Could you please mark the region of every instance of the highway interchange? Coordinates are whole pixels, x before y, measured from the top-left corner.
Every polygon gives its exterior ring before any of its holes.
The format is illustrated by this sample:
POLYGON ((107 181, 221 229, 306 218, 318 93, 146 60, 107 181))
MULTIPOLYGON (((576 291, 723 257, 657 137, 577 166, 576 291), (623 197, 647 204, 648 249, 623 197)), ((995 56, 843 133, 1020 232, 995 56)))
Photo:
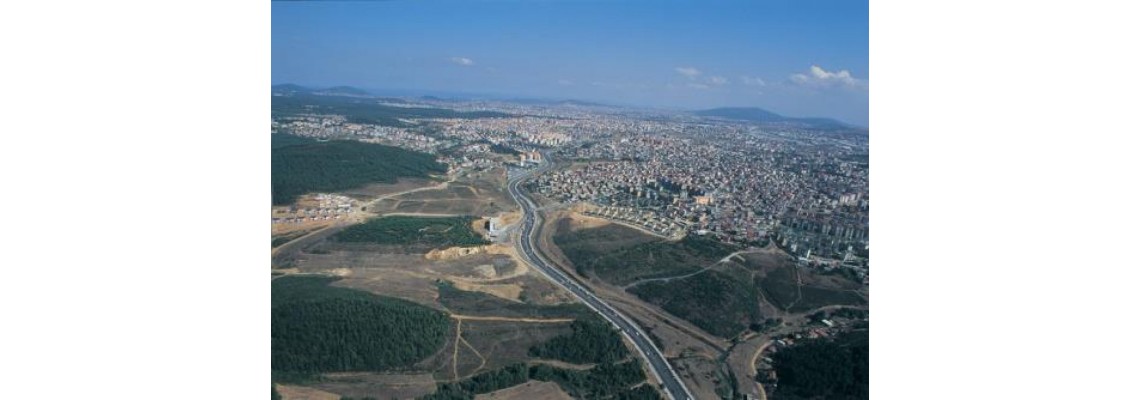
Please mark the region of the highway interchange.
POLYGON ((568 291, 581 301, 619 329, 622 334, 635 345, 637 351, 647 362, 668 397, 674 400, 688 400, 694 398, 660 351, 641 329, 638 325, 596 296, 588 289, 569 277, 542 256, 535 248, 534 242, 535 228, 540 220, 535 203, 523 194, 519 186, 528 177, 547 170, 551 166, 544 157, 542 164, 536 169, 511 177, 508 182, 509 193, 523 209, 524 215, 516 246, 520 249, 520 255, 550 280, 568 291))

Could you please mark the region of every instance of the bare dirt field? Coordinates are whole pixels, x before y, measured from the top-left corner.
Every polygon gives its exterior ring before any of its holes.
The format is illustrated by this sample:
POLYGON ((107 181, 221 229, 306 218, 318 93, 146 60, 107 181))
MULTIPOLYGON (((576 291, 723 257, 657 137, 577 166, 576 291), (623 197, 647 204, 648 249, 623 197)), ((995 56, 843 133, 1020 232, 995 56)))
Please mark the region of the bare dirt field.
POLYGON ((485 246, 470 254, 428 258, 425 254, 403 254, 390 249, 381 249, 377 246, 343 246, 337 245, 322 246, 321 253, 304 253, 298 256, 295 263, 296 271, 303 273, 330 273, 337 270, 344 278, 334 285, 363 290, 382 295, 402 298, 441 309, 438 301, 438 281, 450 281, 462 290, 483 292, 512 301, 521 301, 520 296, 528 290, 527 285, 536 281, 527 277, 531 272, 514 257, 513 248, 502 245, 485 246))
POLYGON ((460 280, 455 280, 451 282, 459 289, 467 291, 473 291, 485 293, 504 299, 514 301, 520 301, 519 297, 523 290, 520 284, 478 284, 470 283, 460 280))
POLYGON ((360 188, 343 191, 341 193, 347 196, 360 200, 365 201, 392 194, 432 186, 441 183, 430 179, 418 178, 399 178, 395 184, 371 184, 360 188))
POLYGON ((698 399, 716 399, 721 397, 717 393, 717 387, 724 384, 724 378, 718 375, 718 367, 716 361, 700 355, 692 355, 669 360, 674 366, 678 374, 685 383, 690 392, 698 399))
POLYGON ((747 394, 755 398, 762 398, 763 394, 763 390, 760 385, 755 379, 756 374, 756 370, 755 366, 757 357, 761 351, 771 340, 765 335, 754 335, 748 339, 737 344, 730 353, 727 358, 728 366, 736 378, 737 392, 747 394))
POLYGON ((398 374, 376 373, 335 373, 323 375, 323 381, 311 385, 314 388, 340 395, 329 399, 339 400, 341 396, 358 398, 369 397, 380 399, 410 399, 433 393, 437 390, 435 381, 430 373, 398 374))
POLYGON ((475 400, 528 400, 539 399, 562 400, 568 400, 573 399, 566 393, 554 382, 542 382, 533 380, 520 385, 476 396, 475 400))
POLYGON ((342 397, 339 394, 327 392, 316 388, 290 385, 276 384, 276 390, 281 396, 283 400, 338 400, 342 397))
POLYGON ((499 169, 459 177, 442 187, 420 190, 397 195, 391 195, 386 198, 378 200, 368 207, 368 211, 375 214, 403 213, 414 214, 469 215, 484 217, 515 211, 517 207, 505 189, 505 177, 499 169))

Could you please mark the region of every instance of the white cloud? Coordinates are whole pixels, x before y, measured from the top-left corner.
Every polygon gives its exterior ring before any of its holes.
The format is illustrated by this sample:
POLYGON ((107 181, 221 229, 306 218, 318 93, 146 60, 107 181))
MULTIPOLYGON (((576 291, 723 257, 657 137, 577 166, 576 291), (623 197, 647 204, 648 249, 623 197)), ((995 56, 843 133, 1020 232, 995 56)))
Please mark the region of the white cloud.
POLYGON ((453 63, 463 66, 471 66, 475 64, 471 59, 464 57, 453 57, 449 60, 453 63))
POLYGON ((675 67, 675 71, 691 79, 695 79, 697 76, 701 75, 701 71, 693 67, 675 67))
POLYGON ((713 76, 708 78, 708 82, 713 85, 717 85, 718 86, 726 84, 729 81, 725 78, 720 76, 713 76))
POLYGON ((749 86, 756 86, 761 87, 766 86, 766 82, 762 79, 757 77, 741 76, 741 81, 744 85, 749 86))
POLYGON ((687 86, 691 88, 703 90, 708 89, 711 87, 705 84, 695 83, 689 83, 687 86))
POLYGON ((853 77, 848 70, 840 70, 836 72, 829 72, 818 66, 812 65, 807 74, 801 73, 791 75, 792 82, 806 86, 823 87, 846 87, 853 88, 865 86, 866 82, 853 77))

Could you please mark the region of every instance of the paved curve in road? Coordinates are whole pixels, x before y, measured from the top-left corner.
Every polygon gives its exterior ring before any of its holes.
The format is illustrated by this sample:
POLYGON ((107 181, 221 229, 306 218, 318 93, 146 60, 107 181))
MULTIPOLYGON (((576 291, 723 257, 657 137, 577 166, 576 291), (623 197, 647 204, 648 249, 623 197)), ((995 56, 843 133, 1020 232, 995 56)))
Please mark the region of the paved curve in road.
POLYGON ((550 168, 545 161, 540 168, 515 177, 508 181, 509 193, 524 210, 524 216, 518 241, 516 245, 521 251, 523 257, 550 280, 568 291, 620 330, 635 346, 638 352, 647 362, 668 397, 675 400, 686 400, 694 398, 660 351, 640 328, 628 318, 600 299, 589 290, 572 279, 555 267, 536 250, 534 244, 534 235, 537 222, 541 220, 536 211, 536 205, 519 188, 520 183, 529 176, 550 168))

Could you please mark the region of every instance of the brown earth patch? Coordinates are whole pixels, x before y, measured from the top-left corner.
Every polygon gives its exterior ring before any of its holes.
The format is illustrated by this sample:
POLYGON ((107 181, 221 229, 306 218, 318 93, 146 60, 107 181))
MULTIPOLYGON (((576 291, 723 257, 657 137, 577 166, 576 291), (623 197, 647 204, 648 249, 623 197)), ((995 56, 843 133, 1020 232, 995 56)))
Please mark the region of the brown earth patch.
MULTIPOLYGON (((402 374, 353 372, 355 373, 345 373, 323 374, 324 381, 311 385, 315 388, 332 392, 338 393, 342 396, 357 398, 369 397, 380 399, 410 399, 434 393, 436 389, 436 383, 430 373, 402 374)), ((339 396, 333 400, 340 400, 339 396)))
POLYGON ((461 290, 482 292, 488 294, 511 301, 519 302, 519 296, 523 290, 521 286, 517 284, 483 284, 469 283, 462 280, 454 279, 449 280, 457 288, 461 290))
POLYGON ((528 400, 539 399, 562 400, 569 400, 573 399, 554 382, 544 382, 532 380, 520 385, 484 394, 476 395, 475 400, 528 400))
POLYGON ((283 400, 339 400, 341 395, 310 387, 276 384, 276 389, 283 400))

